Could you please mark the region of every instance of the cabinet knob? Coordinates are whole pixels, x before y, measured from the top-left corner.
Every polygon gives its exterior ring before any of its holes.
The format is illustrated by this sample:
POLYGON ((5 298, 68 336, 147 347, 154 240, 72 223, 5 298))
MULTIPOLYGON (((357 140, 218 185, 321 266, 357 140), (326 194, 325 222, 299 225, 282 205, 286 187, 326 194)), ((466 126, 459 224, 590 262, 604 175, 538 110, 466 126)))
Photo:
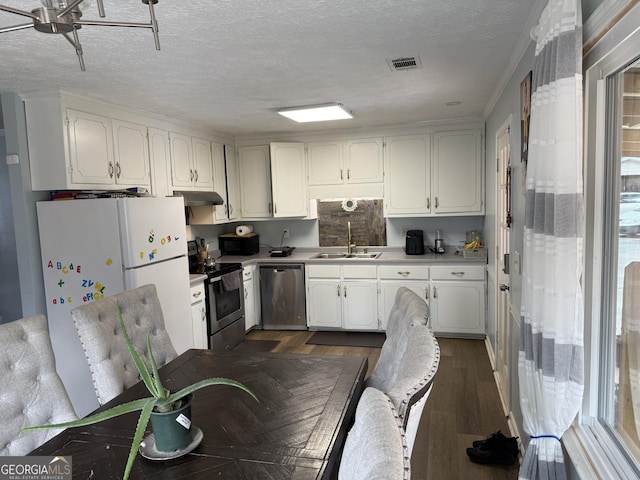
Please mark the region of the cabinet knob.
POLYGON ((194 173, 193 169, 190 169, 190 181, 193 181, 194 179, 194 173))
POLYGON ((121 177, 121 166, 119 162, 117 162, 116 165, 116 177, 119 178, 121 177))
POLYGON ((463 271, 453 271, 452 270, 451 275, 455 276, 460 277, 464 276, 465 272, 463 271))
POLYGON ((197 292, 196 292, 192 295, 194 298, 198 298, 202 293, 203 292, 199 291, 197 292))
POLYGON ((195 182, 197 182, 199 177, 197 170, 194 170, 195 178, 195 182))
POLYGON ((111 161, 108 163, 108 167, 109 177, 112 178, 113 178, 114 170, 113 163, 111 161))
POLYGON ((344 297, 348 296, 347 295, 347 289, 346 284, 343 288, 344 297))
POLYGON ((433 288, 433 298, 437 298, 437 290, 435 286, 433 288))
POLYGON ((429 209, 430 209, 430 197, 427 197, 426 202, 426 208, 429 209))
POLYGON ((439 206, 439 201, 437 195, 435 198, 435 208, 437 209, 439 206))
POLYGON ((398 271, 397 274, 403 277, 406 277, 410 275, 410 272, 408 271, 398 271))

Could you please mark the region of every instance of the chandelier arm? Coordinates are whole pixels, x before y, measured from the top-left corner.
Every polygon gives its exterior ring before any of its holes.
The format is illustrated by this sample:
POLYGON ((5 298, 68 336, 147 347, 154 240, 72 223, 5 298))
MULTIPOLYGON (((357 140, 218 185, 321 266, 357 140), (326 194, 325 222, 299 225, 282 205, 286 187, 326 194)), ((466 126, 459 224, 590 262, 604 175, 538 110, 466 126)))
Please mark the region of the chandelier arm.
POLYGON ((79 62, 81 71, 86 71, 85 65, 83 57, 83 52, 82 47, 80 43, 79 37, 76 29, 74 29, 72 33, 73 33, 73 38, 70 37, 68 33, 63 33, 63 36, 71 43, 75 50, 78 57, 79 62))
POLYGON ((38 16, 34 14, 31 12, 22 10, 7 6, 3 5, 0 5, 0 10, 28 17, 34 19, 38 19, 38 16))
POLYGON ((152 29, 156 50, 160 51, 160 44, 158 32, 158 26, 156 16, 155 17, 154 4, 156 2, 150 1, 148 3, 149 7, 152 29))
POLYGON ((81 3, 85 0, 73 0, 67 7, 60 11, 56 15, 58 19, 68 14, 69 13, 81 3))
POLYGON ((33 23, 26 23, 28 24, 23 24, 12 26, 1 28, 0 29, 0 33, 4 33, 14 31, 30 28, 33 28, 33 23))
POLYGON ((98 0, 96 1, 97 5, 100 18, 104 18, 106 15, 104 7, 103 0, 98 0))
POLYGON ((122 22, 101 21, 97 20, 76 20, 72 22, 75 25, 84 25, 105 26, 122 27, 145 28, 153 29, 153 25, 150 23, 144 23, 122 22))

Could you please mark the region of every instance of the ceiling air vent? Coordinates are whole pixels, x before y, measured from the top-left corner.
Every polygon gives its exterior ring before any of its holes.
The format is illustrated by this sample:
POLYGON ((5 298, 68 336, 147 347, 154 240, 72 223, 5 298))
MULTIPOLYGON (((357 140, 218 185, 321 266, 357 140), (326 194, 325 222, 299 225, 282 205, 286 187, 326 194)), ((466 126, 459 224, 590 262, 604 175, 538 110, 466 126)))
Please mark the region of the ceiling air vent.
POLYGON ((392 59, 386 59, 387 62, 392 71, 401 71, 417 69, 422 69, 422 65, 419 57, 410 56, 412 57, 403 57, 392 59))

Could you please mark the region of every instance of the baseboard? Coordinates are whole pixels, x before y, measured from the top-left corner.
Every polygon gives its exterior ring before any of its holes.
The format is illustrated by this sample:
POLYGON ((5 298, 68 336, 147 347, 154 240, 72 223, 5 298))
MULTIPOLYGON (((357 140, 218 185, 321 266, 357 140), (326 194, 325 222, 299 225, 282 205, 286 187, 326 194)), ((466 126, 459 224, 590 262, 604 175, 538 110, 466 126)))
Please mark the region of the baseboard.
POLYGON ((491 366, 492 370, 495 372, 496 368, 495 363, 495 353, 492 346, 488 336, 486 336, 485 339, 485 346, 487 351, 491 366))

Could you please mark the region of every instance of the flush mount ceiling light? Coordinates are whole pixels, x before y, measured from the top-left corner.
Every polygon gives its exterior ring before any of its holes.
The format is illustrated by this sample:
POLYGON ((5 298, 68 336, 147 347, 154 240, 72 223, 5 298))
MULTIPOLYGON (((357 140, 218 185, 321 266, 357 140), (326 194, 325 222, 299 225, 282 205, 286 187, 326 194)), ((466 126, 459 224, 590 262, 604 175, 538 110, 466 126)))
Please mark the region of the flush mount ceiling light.
MULTIPOLYGON (((0 28, 0 33, 15 31, 33 27, 38 32, 63 35, 74 47, 79 60, 81 70, 85 71, 82 47, 79 40, 78 31, 83 25, 113 26, 120 27, 149 28, 153 32, 156 50, 160 50, 160 46, 158 34, 158 28, 155 16, 154 6, 159 0, 141 0, 143 4, 147 4, 150 12, 150 23, 114 22, 95 20, 81 20, 83 12, 90 4, 92 0, 41 0, 43 7, 35 8, 29 12, 0 4, 0 10, 31 18, 33 22, 0 28)), ((103 0, 96 0, 100 17, 105 18, 103 0)))
POLYGON ((327 104, 315 105, 287 108, 279 110, 278 113, 299 123, 347 119, 353 118, 349 111, 346 110, 342 104, 334 103, 327 104))

